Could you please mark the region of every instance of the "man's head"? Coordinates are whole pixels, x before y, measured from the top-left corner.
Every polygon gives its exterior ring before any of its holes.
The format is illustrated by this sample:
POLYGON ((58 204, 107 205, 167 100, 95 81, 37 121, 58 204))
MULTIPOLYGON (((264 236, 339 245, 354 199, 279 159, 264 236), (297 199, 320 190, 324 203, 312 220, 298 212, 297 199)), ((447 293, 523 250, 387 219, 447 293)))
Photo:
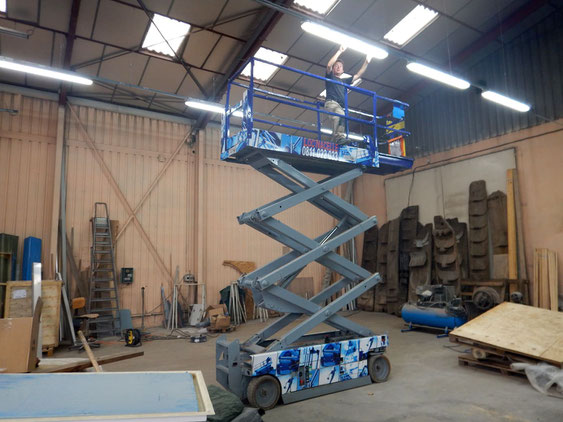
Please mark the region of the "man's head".
POLYGON ((333 64, 332 71, 332 72, 335 76, 340 77, 344 72, 344 65, 342 61, 343 60, 338 60, 333 64))

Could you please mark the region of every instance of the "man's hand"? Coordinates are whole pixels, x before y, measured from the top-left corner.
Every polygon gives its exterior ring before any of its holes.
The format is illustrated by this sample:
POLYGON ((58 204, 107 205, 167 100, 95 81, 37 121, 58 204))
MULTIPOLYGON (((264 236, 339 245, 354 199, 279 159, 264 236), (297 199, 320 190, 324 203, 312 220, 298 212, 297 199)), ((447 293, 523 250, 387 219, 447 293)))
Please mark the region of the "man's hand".
POLYGON ((332 67, 339 57, 347 48, 345 45, 340 45, 339 49, 329 61, 327 65, 327 74, 333 73, 332 72, 332 67))

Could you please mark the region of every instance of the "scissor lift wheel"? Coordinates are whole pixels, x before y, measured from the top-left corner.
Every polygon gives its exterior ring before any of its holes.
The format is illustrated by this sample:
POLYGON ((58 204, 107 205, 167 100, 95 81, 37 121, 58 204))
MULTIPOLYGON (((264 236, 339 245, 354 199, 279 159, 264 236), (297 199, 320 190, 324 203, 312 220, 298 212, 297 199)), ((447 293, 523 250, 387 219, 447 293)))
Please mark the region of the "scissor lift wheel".
POLYGON ((368 358, 368 372, 371 378, 372 382, 377 383, 385 382, 388 378, 391 370, 391 365, 387 357, 383 355, 375 355, 368 358))
POLYGON ((281 393, 281 388, 277 379, 271 375, 265 375, 252 378, 247 387, 247 398, 252 407, 268 410, 274 408, 279 400, 281 393))

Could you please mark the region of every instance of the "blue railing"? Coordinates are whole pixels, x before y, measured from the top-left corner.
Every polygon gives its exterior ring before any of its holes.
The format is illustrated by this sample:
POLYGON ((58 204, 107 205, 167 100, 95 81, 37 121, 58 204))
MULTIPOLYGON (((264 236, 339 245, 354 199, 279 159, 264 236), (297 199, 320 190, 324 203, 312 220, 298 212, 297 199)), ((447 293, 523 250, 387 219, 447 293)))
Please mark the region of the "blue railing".
POLYGON ((404 111, 409 105, 397 100, 377 95, 375 92, 349 85, 337 80, 330 79, 308 72, 253 57, 243 64, 236 73, 229 78, 226 95, 225 116, 223 127, 223 135, 225 139, 229 136, 230 120, 232 114, 244 108, 242 100, 231 106, 231 86, 237 86, 246 89, 246 113, 250 113, 251 119, 242 119, 246 129, 252 130, 247 126, 257 122, 313 134, 321 141, 323 135, 330 136, 327 132, 322 132, 321 115, 336 116, 345 120, 345 132, 347 139, 350 135, 349 124, 354 122, 369 128, 369 138, 374 139, 373 146, 377 151, 378 139, 378 129, 381 129, 392 138, 400 136, 409 136, 409 132, 392 126, 404 119, 404 111), (254 68, 257 61, 308 77, 341 85, 345 87, 345 93, 344 116, 324 109, 323 101, 310 101, 269 91, 255 86, 254 68), (273 116, 255 112, 254 107, 254 98, 257 98, 306 110, 316 112, 316 122, 297 121, 280 116, 273 116), (349 109, 349 92, 355 92, 371 98, 372 108, 371 120, 367 120, 351 116, 350 113, 355 113, 349 109), (376 115, 376 110, 381 101, 393 107, 392 117, 376 115), (250 63, 250 76, 247 84, 236 81, 240 76, 242 72, 250 63), (308 126, 309 127, 297 126, 272 120, 272 116, 277 119, 308 126), (380 120, 384 120, 387 124, 382 124, 380 120))

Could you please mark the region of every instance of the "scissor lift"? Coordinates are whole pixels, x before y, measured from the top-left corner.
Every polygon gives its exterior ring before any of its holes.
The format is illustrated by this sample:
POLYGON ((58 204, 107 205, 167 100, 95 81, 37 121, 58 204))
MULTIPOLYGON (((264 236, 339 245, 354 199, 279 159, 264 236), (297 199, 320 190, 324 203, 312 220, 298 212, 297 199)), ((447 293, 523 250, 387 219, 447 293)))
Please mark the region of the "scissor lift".
MULTIPOLYGON (((412 159, 378 153, 377 129, 390 130, 387 126, 378 125, 376 117, 366 123, 373 125, 373 136, 364 136, 362 144, 342 146, 323 140, 320 125, 320 114, 332 114, 310 104, 290 104, 315 111, 319 114, 317 130, 308 130, 318 135, 315 140, 253 128, 253 121, 266 122, 253 114, 253 96, 289 104, 291 96, 280 99, 280 94, 270 95, 264 89, 256 90, 252 78, 255 58, 249 61, 251 76, 243 100, 233 107, 228 104, 231 85, 241 85, 232 78, 229 84, 223 129, 222 159, 247 164, 288 190, 287 195, 239 216, 238 221, 255 229, 290 248, 290 252, 239 279, 240 286, 251 289, 255 303, 264 308, 280 312, 283 316, 241 344, 238 340, 229 342, 225 335, 218 338, 216 346, 216 375, 219 382, 242 399, 247 398, 253 406, 268 408, 275 406, 281 396, 285 403, 386 380, 390 370, 388 360, 382 355, 388 343, 387 335, 376 335, 369 329, 338 314, 346 305, 381 281, 378 273, 373 274, 335 252, 337 248, 377 224, 377 217, 368 215, 331 192, 337 186, 352 181, 366 172, 384 174, 411 167, 412 159), (306 201, 335 219, 337 223, 335 227, 315 238, 308 237, 277 219, 278 214, 306 201), (342 276, 339 280, 308 300, 290 291, 288 287, 305 267, 315 261, 342 276), (296 372, 288 375, 284 364, 277 370, 278 355, 288 351, 301 357, 296 372), (229 123, 231 115, 239 109, 243 109, 242 131, 230 137, 229 123), (326 179, 316 182, 302 171, 330 174, 326 179), (333 331, 309 334, 321 322, 331 326, 333 331), (282 330, 298 320, 297 324, 280 334, 282 330), (338 292, 344 292, 335 299, 330 300, 338 292), (306 149, 307 144, 316 150, 306 149)), ((373 96, 374 116, 377 95, 372 92, 346 86, 373 96)), ((279 66, 311 77, 324 78, 294 69, 279 66)), ((393 135, 409 133, 391 129, 393 135)), ((347 104, 345 119, 356 120, 349 116, 347 104)))

